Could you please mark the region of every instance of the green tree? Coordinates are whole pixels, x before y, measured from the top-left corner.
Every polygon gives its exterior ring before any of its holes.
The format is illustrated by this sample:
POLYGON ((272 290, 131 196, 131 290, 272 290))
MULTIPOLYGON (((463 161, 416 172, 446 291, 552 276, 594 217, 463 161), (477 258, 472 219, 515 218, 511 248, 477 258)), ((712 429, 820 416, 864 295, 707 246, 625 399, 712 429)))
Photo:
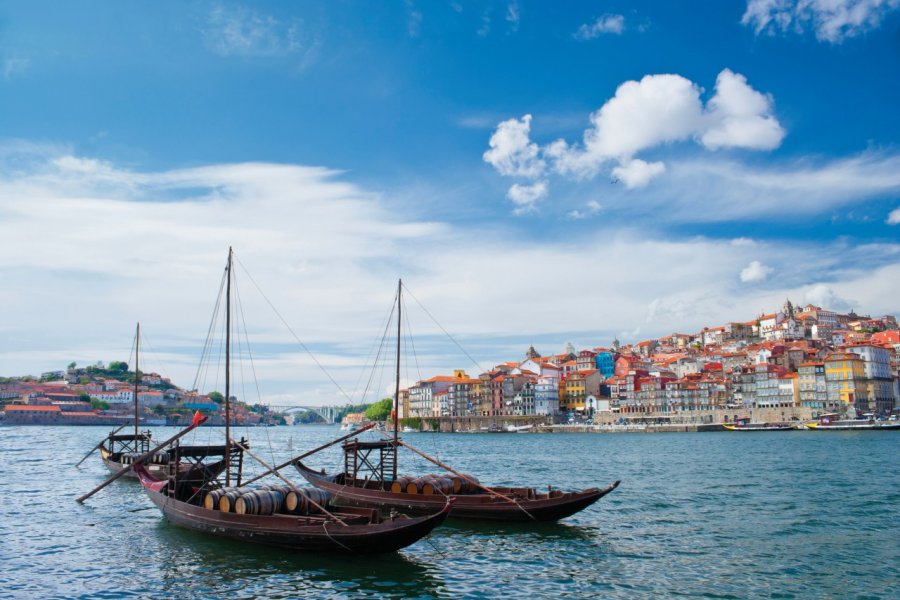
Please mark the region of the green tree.
POLYGON ((391 412, 393 401, 393 399, 388 397, 383 399, 367 408, 365 412, 366 418, 371 421, 382 421, 387 419, 391 412))
POLYGON ((73 362, 69 363, 67 367, 68 370, 73 370, 76 368, 77 364, 74 360, 73 362))
POLYGON ((225 400, 224 395, 217 391, 213 391, 208 394, 209 399, 214 402, 218 404, 223 404, 225 400))
POLYGON ((121 361, 112 361, 107 368, 108 371, 124 373, 128 371, 128 363, 121 361))
POLYGON ((96 398, 91 398, 90 401, 93 409, 100 410, 108 410, 110 406, 107 402, 96 398))
POLYGON ((91 398, 90 395, 82 391, 79 395, 79 401, 86 402, 91 402, 91 398))

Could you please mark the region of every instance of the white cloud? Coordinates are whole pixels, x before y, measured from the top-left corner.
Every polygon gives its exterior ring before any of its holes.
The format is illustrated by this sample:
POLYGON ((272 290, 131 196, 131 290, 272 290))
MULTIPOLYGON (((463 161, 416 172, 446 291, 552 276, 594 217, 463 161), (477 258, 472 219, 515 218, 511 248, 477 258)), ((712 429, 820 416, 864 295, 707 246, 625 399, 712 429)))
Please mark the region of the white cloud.
POLYGON ((26 71, 30 65, 30 60, 28 59, 17 57, 12 57, 10 58, 5 58, 2 62, 2 78, 8 81, 16 74, 26 71))
POLYGON ((600 212, 604 209, 601 204, 595 200, 591 200, 586 203, 584 209, 574 209, 567 214, 567 217, 574 220, 579 220, 587 218, 600 212))
POLYGON ((506 10, 505 19, 509 23, 511 32, 516 32, 518 29, 520 21, 520 13, 518 3, 514 0, 507 5, 506 10))
POLYGON ((786 133, 772 114, 773 101, 770 95, 761 94, 749 86, 744 76, 725 69, 717 77, 716 92, 707 105, 707 117, 710 122, 701 136, 702 144, 711 149, 726 147, 740 147, 761 150, 770 150, 779 146, 786 133))
POLYGON ((651 180, 665 172, 665 165, 660 162, 648 163, 639 159, 633 159, 614 168, 612 172, 613 176, 624 182, 626 186, 630 189, 645 187, 651 180))
POLYGON ((530 140, 532 115, 500 122, 489 141, 490 148, 483 156, 501 175, 531 178, 544 177, 548 161, 557 174, 582 180, 592 178, 605 169, 610 169, 613 177, 622 180, 629 189, 645 187, 650 181, 666 172, 666 165, 659 161, 649 162, 634 155, 666 145, 693 139, 707 149, 738 148, 769 150, 780 145, 784 131, 773 114, 773 99, 749 86, 744 76, 725 69, 717 76, 716 91, 705 107, 702 101, 700 86, 677 74, 646 75, 639 81, 627 81, 618 87, 614 96, 589 117, 591 125, 584 133, 582 144, 572 144, 561 138, 541 148, 530 140))
POLYGON ((847 312, 853 309, 854 303, 841 297, 829 286, 822 284, 816 284, 805 289, 802 296, 804 304, 812 304, 821 308, 829 309, 843 312, 847 312))
POLYGON ((584 40, 588 40, 596 38, 604 34, 620 34, 624 31, 625 25, 625 21, 624 16, 617 14, 607 14, 596 19, 593 23, 581 25, 573 36, 577 39, 584 40))
POLYGON ((765 280, 773 271, 772 268, 765 265, 756 260, 754 260, 740 272, 740 280, 745 283, 753 283, 765 280))
POLYGON ((423 16, 422 12, 415 7, 414 0, 406 0, 406 5, 408 14, 407 27, 409 36, 414 38, 419 37, 421 30, 423 16))
POLYGON ((507 192, 507 196, 516 206, 513 213, 517 214, 524 214, 532 212, 536 209, 536 203, 547 195, 548 190, 546 181, 540 181, 530 185, 513 184, 507 192))
POLYGON ((900 224, 900 207, 892 211, 888 216, 887 220, 887 224, 894 225, 900 224))
POLYGON ((585 177, 594 176, 604 162, 613 159, 626 161, 638 152, 661 144, 683 140, 699 129, 702 123, 702 107, 699 87, 679 75, 647 75, 639 81, 628 81, 619 86, 614 96, 590 117, 592 127, 584 132, 583 149, 571 147, 561 140, 547 148, 547 154, 554 159, 556 168, 560 173, 585 177))
MULTIPOLYGON (((632 231, 602 223, 578 233, 530 235, 516 220, 453 224, 409 220, 401 196, 384 197, 346 182, 340 173, 322 168, 261 163, 219 164, 157 172, 120 169, 116 164, 49 148, 41 161, 39 147, 23 144, 21 152, 0 146, 0 313, 17 317, 0 321, 0 339, 13 342, 0 348, 1 375, 37 373, 67 364, 126 359, 136 320, 166 359, 163 372, 190 386, 229 244, 237 251, 240 293, 252 345, 267 344, 266 351, 253 353, 264 399, 288 394, 341 404, 347 401, 303 353, 244 276, 244 266, 292 328, 347 391, 352 390, 387 311, 399 275, 423 304, 487 366, 513 358, 504 349, 519 344, 523 353, 530 339, 560 336, 560 348, 573 332, 583 332, 578 348, 607 343, 616 332, 640 330, 648 337, 752 318, 763 307, 776 307, 821 283, 839 298, 858 298, 855 308, 876 314, 900 311, 900 244, 853 248, 844 243, 799 245, 771 242, 748 245, 698 238, 665 241, 646 229, 632 231), (796 267, 761 286, 743 286, 733 275, 752 261, 796 267), (561 280, 578 282, 574 292, 565 294, 522 275, 525 266, 530 273, 552 273, 561 280), (608 265, 615 266, 615 285, 610 285, 608 265), (512 310, 527 297, 528 311, 512 310), (602 315, 616 314, 614 326, 602 315)), ((443 346, 419 354, 420 369, 411 379, 472 367, 467 358, 443 346)), ((411 316, 416 337, 441 334, 429 318, 411 316)))
POLYGON ((218 4, 212 9, 202 32, 207 47, 215 53, 224 57, 266 57, 283 56, 309 50, 313 44, 303 44, 301 40, 301 23, 297 21, 283 23, 271 15, 262 14, 245 7, 218 4))
POLYGON ((544 171, 545 163, 539 156, 539 147, 529 140, 531 117, 528 113, 521 120, 511 119, 500 123, 489 140, 490 149, 483 154, 483 159, 494 167, 500 174, 508 176, 537 177, 544 171))
POLYGON ((836 208, 896 195, 900 190, 900 154, 866 152, 852 157, 829 161, 806 159, 783 161, 772 167, 753 167, 728 160, 699 159, 669 162, 664 186, 656 186, 651 194, 642 195, 642 207, 647 210, 658 210, 664 207, 668 218, 673 221, 708 222, 732 220, 759 220, 783 215, 784 207, 789 205, 794 215, 822 214, 836 208))
POLYGON ((812 28, 818 40, 833 43, 841 43, 845 38, 854 37, 879 26, 886 15, 900 6, 900 0, 749 0, 742 20, 742 24, 752 26, 756 33, 802 33, 812 28))

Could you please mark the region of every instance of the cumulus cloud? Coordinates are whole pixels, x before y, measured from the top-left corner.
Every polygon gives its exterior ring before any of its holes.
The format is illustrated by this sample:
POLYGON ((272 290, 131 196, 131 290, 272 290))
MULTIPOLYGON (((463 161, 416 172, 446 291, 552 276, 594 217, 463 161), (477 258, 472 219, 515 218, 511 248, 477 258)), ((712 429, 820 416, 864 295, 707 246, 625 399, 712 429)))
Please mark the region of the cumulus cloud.
POLYGON ((753 283, 761 281, 764 281, 773 270, 772 268, 762 264, 762 263, 754 259, 748 266, 741 270, 740 275, 740 280, 745 283, 753 283))
POLYGON ((614 168, 612 172, 614 177, 624 182, 629 189, 644 187, 654 178, 665 172, 665 165, 660 162, 648 163, 639 159, 633 159, 614 168))
POLYGON ((686 139, 699 128, 702 122, 702 110, 699 87, 679 75, 647 75, 639 81, 628 81, 619 86, 614 96, 589 118, 592 126, 584 132, 583 147, 570 146, 561 139, 548 147, 547 154, 553 158, 558 172, 583 177, 593 176, 605 162, 615 158, 626 163, 636 152, 662 144, 686 139))
POLYGON ((588 40, 596 38, 604 34, 620 34, 624 31, 625 25, 625 21, 624 16, 617 14, 608 14, 598 18, 592 23, 581 25, 573 36, 577 39, 584 40, 588 40))
POLYGON ((613 96, 590 116, 590 127, 584 132, 581 144, 572 144, 561 138, 541 147, 530 140, 532 115, 500 122, 489 141, 490 148, 483 156, 501 175, 531 178, 543 177, 549 164, 556 174, 581 180, 592 178, 606 168, 629 189, 644 187, 653 179, 666 172, 666 165, 660 161, 651 162, 635 157, 640 153, 673 143, 695 140, 706 149, 744 148, 758 150, 770 150, 779 146, 785 134, 774 114, 772 97, 754 90, 743 75, 725 69, 718 74, 714 94, 705 106, 701 98, 702 88, 697 84, 677 74, 646 75, 639 81, 628 81, 620 85, 613 96))
POLYGON ((515 184, 511 186, 507 193, 507 197, 517 206, 514 210, 514 214, 526 214, 535 210, 537 202, 546 196, 548 191, 547 183, 543 180, 530 185, 515 184))
POLYGON ((701 142, 706 148, 739 147, 761 150, 770 150, 779 146, 785 134, 783 129, 772 113, 773 103, 771 96, 762 94, 749 86, 745 77, 725 68, 717 77, 716 92, 707 105, 707 118, 706 131, 701 134, 701 142))
POLYGON ((887 224, 894 225, 900 224, 900 207, 892 211, 888 216, 887 220, 887 224))
POLYGON ((521 119, 510 119, 499 124, 489 141, 490 149, 483 154, 483 159, 494 167, 500 174, 508 176, 531 177, 538 177, 545 170, 545 161, 539 157, 540 151, 538 146, 529 140, 530 126, 532 115, 528 114, 521 119))
POLYGON ((815 284, 805 290, 803 294, 804 304, 812 304, 821 308, 829 309, 844 312, 852 310, 854 303, 841 297, 830 287, 824 284, 815 284))
MULTIPOLYGON (((352 390, 393 297, 398 273, 416 296, 452 333, 470 338, 478 360, 489 367, 525 350, 532 339, 571 337, 560 332, 582 332, 578 348, 606 343, 616 332, 641 330, 649 337, 754 317, 761 307, 779 307, 785 297, 800 298, 828 274, 827 286, 838 300, 853 296, 856 309, 879 314, 899 311, 900 244, 855 247, 846 242, 760 242, 753 246, 697 237, 666 241, 647 229, 633 230, 613 224, 540 233, 492 218, 458 224, 428 222, 409 217, 416 210, 403 210, 403 194, 377 194, 349 182, 337 171, 300 165, 260 163, 218 164, 153 172, 73 154, 64 147, 17 144, 18 149, 0 147, 0 313, 17 317, 0 321, 0 339, 17 341, 0 348, 0 362, 8 375, 53 370, 72 362, 125 359, 137 318, 156 347, 172 349, 165 373, 188 386, 192 381, 229 244, 236 248, 239 277, 245 266, 284 319, 344 387, 352 390), (796 271, 765 286, 742 285, 734 273, 753 259, 765 264, 798 265, 796 271), (579 282, 575 293, 560 295, 558 288, 537 285, 523 270, 579 282), (615 285, 596 272, 598 255, 615 265, 615 285), (509 310, 527 296, 529 311, 509 310), (615 329, 602 315, 617 314, 615 329)), ((311 398, 324 403, 347 403, 309 358, 303 355, 244 277, 240 289, 252 348, 270 344, 254 361, 264 401, 287 393, 286 403, 311 398)), ((449 345, 418 355, 423 377, 469 366, 449 345)), ((413 310, 414 334, 442 336, 431 320, 413 310)), ((519 198, 540 203, 541 188, 522 188, 519 198)))
POLYGON ((846 38, 854 37, 879 26, 886 15, 900 6, 900 0, 749 0, 741 23, 752 27, 757 35, 761 33, 803 33, 808 30, 813 30, 818 40, 833 43, 840 43, 846 38))

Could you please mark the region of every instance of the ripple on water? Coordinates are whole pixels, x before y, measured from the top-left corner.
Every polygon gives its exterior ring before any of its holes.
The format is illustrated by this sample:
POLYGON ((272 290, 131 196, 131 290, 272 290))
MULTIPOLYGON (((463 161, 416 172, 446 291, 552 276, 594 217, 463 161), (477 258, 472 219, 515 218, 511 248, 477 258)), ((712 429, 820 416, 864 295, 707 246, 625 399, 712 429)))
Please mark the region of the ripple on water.
MULTIPOLYGON (((0 513, 0 597, 104 597, 364 598, 597 597, 617 599, 670 597, 743 598, 749 597, 844 598, 851 589, 855 597, 890 598, 900 574, 896 565, 900 484, 895 476, 899 437, 891 433, 843 437, 791 436, 763 439, 728 434, 471 436, 467 435, 416 436, 415 444, 489 483, 529 484, 567 489, 604 485, 621 478, 621 487, 585 511, 558 524, 505 525, 450 522, 424 541, 388 557, 297 556, 277 549, 259 548, 188 532, 165 523, 134 482, 116 482, 81 507, 73 499, 107 477, 96 456, 77 468, 61 468, 51 449, 65 447, 77 460, 107 432, 104 428, 4 428, 0 430, 4 511, 0 513)), ((290 456, 289 447, 313 447, 333 437, 334 428, 270 428, 274 452, 279 462, 290 456)), ((318 466, 332 469, 339 457, 332 453, 318 466)), ((265 438, 250 437, 265 448, 265 438)))

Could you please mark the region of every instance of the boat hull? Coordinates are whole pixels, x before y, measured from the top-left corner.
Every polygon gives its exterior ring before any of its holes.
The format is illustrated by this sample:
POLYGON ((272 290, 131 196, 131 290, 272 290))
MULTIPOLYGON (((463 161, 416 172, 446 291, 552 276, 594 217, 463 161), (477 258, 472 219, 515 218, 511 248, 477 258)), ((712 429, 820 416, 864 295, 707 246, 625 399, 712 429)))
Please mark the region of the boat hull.
MULTIPOLYGON (((338 480, 340 476, 329 476, 312 470, 301 463, 295 463, 295 467, 309 483, 332 494, 334 503, 345 506, 376 508, 383 511, 396 510, 412 514, 431 513, 450 498, 454 501, 449 516, 453 518, 505 521, 516 521, 527 522, 534 521, 551 522, 570 516, 589 506, 619 486, 619 480, 604 489, 592 488, 575 492, 555 492, 544 494, 533 494, 534 498, 518 497, 512 502, 490 493, 444 495, 438 494, 432 495, 397 493, 370 487, 365 488, 342 484, 338 480)), ((511 488, 488 488, 508 497, 515 493, 511 488)))
POLYGON ((841 423, 835 424, 807 423, 806 427, 812 430, 819 431, 875 431, 900 430, 900 422, 894 422, 874 423, 864 422, 859 424, 855 424, 849 423, 845 424, 841 423))
POLYGON ((788 424, 769 425, 763 424, 757 425, 747 425, 743 426, 727 425, 722 425, 726 430, 731 431, 759 432, 772 431, 790 431, 795 429, 792 425, 788 424))
POLYGON ((450 509, 446 505, 434 514, 421 517, 400 517, 371 524, 368 516, 337 514, 347 522, 346 526, 323 516, 305 516, 281 514, 269 515, 248 515, 212 510, 173 498, 165 493, 165 482, 159 482, 141 473, 140 479, 149 498, 160 510, 167 520, 176 526, 216 536, 305 552, 331 552, 366 554, 394 552, 410 545, 427 535, 445 520, 450 509))

